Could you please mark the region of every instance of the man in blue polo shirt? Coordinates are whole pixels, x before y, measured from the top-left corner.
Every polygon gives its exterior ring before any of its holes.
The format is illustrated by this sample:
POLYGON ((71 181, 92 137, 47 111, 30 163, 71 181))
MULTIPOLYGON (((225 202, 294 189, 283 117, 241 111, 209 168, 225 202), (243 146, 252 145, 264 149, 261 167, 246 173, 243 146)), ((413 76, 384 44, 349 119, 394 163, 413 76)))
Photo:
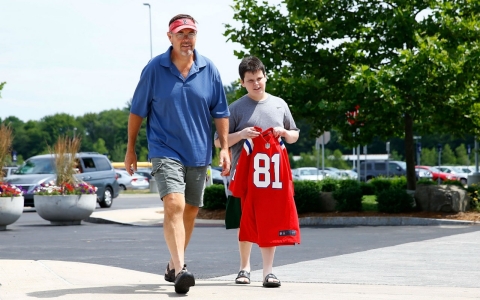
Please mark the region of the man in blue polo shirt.
POLYGON ((152 59, 143 70, 132 100, 128 126, 128 143, 125 158, 125 169, 132 174, 137 168, 137 158, 135 150, 136 139, 143 119, 147 118, 147 136, 150 160, 160 196, 164 204, 164 237, 170 253, 170 258, 165 274, 165 281, 174 282, 176 293, 185 294, 195 283, 193 274, 187 270, 184 261, 184 254, 194 228, 195 217, 203 203, 203 194, 207 167, 211 163, 212 151, 211 121, 213 117, 221 141, 220 162, 223 167, 223 174, 227 174, 230 168, 227 139, 229 110, 221 79, 218 71, 210 60, 200 55, 195 48, 197 29, 195 19, 189 15, 181 14, 170 19, 167 35, 172 45, 166 52, 152 59))

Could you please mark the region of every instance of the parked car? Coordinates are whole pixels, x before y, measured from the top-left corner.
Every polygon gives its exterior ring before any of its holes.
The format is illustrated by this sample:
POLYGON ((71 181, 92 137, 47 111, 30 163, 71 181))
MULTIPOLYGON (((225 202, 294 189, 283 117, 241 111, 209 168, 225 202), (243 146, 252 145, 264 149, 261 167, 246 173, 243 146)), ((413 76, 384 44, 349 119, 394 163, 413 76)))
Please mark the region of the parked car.
POLYGON ((436 167, 426 166, 415 166, 416 169, 421 169, 428 170, 432 175, 432 181, 438 181, 439 177, 441 182, 442 182, 446 180, 459 180, 459 178, 452 174, 447 173, 443 172, 437 168, 436 167))
POLYGON ((421 179, 428 179, 433 180, 433 174, 428 170, 421 168, 415 167, 416 177, 417 181, 421 179))
POLYGON ((447 173, 452 174, 459 178, 460 182, 464 185, 468 184, 467 183, 467 179, 469 174, 464 172, 460 167, 452 166, 436 166, 437 168, 443 172, 447 173))
POLYGON ((402 161, 373 160, 365 161, 360 163, 359 171, 357 170, 360 174, 362 181, 368 181, 374 178, 381 176, 383 177, 406 176, 406 163, 402 161))
POLYGON ((476 172, 476 166, 459 166, 459 168, 461 168, 463 172, 464 172, 470 175, 476 172))
POLYGON ((340 175, 337 171, 325 169, 323 170, 320 169, 318 172, 319 172, 319 174, 323 175, 323 179, 327 178, 334 179, 342 179, 340 175))
MULTIPOLYGON (((81 152, 76 154, 79 173, 74 175, 78 180, 86 182, 97 187, 97 201, 102 208, 106 208, 111 207, 113 201, 119 194, 119 186, 116 177, 115 171, 108 158, 104 155, 94 152, 81 152)), ((24 190, 24 206, 34 206, 33 198, 35 189, 43 183, 56 179, 54 156, 50 154, 34 156, 26 160, 22 165, 18 167, 17 171, 6 179, 7 182, 17 185, 24 190)))
POLYGON ((293 180, 312 180, 314 181, 321 180, 325 177, 324 176, 316 167, 299 167, 301 168, 292 169, 292 174, 293 180))
POLYGON ((16 166, 5 166, 7 167, 2 167, 3 177, 4 178, 6 179, 7 178, 11 175, 15 173, 15 171, 19 168, 16 166))
POLYGON ((221 174, 221 167, 212 167, 211 170, 211 174, 213 182, 213 184, 220 184, 224 185, 224 180, 222 175, 221 174))
POLYGON ((355 171, 351 170, 344 170, 340 169, 340 170, 336 172, 339 174, 341 179, 354 179, 354 180, 358 179, 358 175, 355 171))
POLYGON ((145 177, 150 181, 153 177, 151 174, 152 170, 150 169, 136 169, 138 170, 134 172, 137 174, 145 177))
POLYGON ((123 170, 115 170, 115 171, 117 175, 117 180, 121 190, 134 190, 149 189, 150 185, 147 177, 141 175, 134 172, 132 176, 127 171, 123 170))

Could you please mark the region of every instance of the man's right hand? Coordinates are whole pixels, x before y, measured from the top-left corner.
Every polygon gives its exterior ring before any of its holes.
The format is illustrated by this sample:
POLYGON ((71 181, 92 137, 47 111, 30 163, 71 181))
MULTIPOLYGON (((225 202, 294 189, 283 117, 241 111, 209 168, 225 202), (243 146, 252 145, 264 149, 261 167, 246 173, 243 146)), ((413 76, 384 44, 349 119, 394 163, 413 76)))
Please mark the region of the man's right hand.
POLYGON ((125 167, 125 169, 131 176, 137 169, 137 157, 135 151, 127 151, 125 157, 124 163, 125 167))

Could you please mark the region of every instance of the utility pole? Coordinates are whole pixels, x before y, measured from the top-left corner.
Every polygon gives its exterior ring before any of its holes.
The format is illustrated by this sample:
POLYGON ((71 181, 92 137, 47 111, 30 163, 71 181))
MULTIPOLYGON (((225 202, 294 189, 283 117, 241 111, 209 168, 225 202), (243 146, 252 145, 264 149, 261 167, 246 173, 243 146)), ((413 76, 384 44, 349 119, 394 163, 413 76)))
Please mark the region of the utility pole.
POLYGON ((151 59, 153 58, 152 45, 152 37, 151 20, 151 7, 149 3, 146 3, 142 4, 148 6, 149 10, 149 16, 150 32, 150 47, 151 59))

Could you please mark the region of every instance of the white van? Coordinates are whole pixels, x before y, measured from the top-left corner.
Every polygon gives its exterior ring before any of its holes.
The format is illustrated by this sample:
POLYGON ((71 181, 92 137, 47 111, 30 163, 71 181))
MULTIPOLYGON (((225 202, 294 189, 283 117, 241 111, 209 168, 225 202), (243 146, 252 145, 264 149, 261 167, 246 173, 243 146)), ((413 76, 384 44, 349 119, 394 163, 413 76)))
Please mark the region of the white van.
POLYGON ((7 167, 2 167, 3 177, 4 178, 6 179, 7 178, 13 174, 18 168, 17 166, 9 166, 7 167))

